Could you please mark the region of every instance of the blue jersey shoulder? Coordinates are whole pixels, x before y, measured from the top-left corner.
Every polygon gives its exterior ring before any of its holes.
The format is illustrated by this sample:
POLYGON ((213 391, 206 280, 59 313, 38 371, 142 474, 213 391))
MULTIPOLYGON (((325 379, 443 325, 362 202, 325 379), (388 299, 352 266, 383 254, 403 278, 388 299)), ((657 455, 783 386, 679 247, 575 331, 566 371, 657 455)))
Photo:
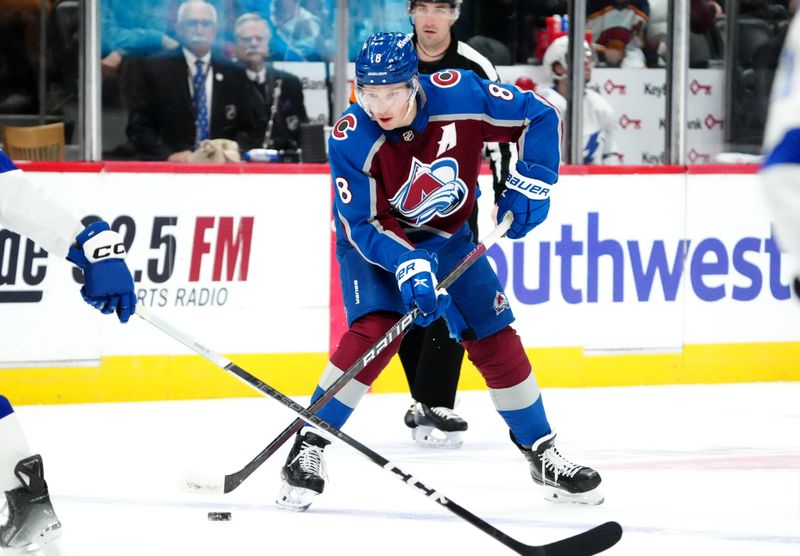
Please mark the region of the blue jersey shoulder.
POLYGON ((428 110, 431 114, 441 114, 478 113, 482 112, 484 99, 481 89, 491 81, 485 81, 471 70, 455 69, 447 69, 428 75, 420 75, 420 85, 426 95, 428 110))
POLYGON ((383 131, 377 123, 369 117, 363 109, 357 104, 352 104, 334 124, 328 141, 329 153, 330 158, 343 157, 361 169, 361 165, 366 160, 376 141, 383 135, 383 131))

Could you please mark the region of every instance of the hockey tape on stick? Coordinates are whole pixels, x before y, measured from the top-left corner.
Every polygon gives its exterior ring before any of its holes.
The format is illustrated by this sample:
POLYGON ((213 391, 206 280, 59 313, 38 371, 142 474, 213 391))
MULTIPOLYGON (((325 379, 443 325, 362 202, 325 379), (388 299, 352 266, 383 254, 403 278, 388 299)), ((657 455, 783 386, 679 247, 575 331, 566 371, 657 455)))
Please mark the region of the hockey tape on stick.
MULTIPOLYGON (((191 492, 202 493, 228 493, 234 490, 297 432, 302 428, 304 422, 297 418, 266 447, 240 470, 224 476, 208 472, 188 471, 180 482, 183 489, 191 492)), ((401 318, 344 373, 333 383, 324 392, 308 409, 312 412, 317 412, 321 408, 380 353, 408 328, 419 314, 419 310, 415 307, 401 318)), ((508 212, 501 223, 497 226, 468 254, 444 277, 437 287, 437 291, 442 292, 453 283, 496 242, 506 233, 513 221, 513 214, 508 212)))
POLYGON ((384 457, 317 416, 309 410, 219 354, 213 352, 145 308, 139 303, 135 314, 239 379, 250 387, 277 401, 297 414, 304 422, 314 425, 323 435, 338 439, 367 457, 371 461, 425 496, 519 554, 534 556, 588 556, 602 552, 616 544, 622 536, 622 527, 616 522, 610 521, 578 534, 546 545, 527 545, 511 537, 453 501, 433 488, 428 486, 384 457))

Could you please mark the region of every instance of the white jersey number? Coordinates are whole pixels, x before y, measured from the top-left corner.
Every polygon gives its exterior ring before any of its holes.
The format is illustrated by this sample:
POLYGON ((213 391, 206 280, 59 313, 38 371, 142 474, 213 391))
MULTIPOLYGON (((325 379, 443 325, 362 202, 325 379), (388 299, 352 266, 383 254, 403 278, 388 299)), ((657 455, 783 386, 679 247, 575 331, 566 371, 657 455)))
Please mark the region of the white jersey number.
POLYGON ((488 85, 488 89, 491 95, 507 101, 513 100, 514 94, 509 90, 493 83, 488 85))
POLYGON ((342 203, 349 204, 352 200, 352 193, 349 188, 349 184, 347 180, 341 177, 337 177, 335 180, 335 185, 342 203))

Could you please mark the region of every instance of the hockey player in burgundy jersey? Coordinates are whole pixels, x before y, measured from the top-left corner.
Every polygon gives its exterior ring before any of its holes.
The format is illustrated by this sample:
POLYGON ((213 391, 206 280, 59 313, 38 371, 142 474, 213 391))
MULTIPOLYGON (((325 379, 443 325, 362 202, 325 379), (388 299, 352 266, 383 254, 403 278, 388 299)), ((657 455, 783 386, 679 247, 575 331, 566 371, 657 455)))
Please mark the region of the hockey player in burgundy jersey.
MULTIPOLYGON (((116 313, 121 322, 126 322, 135 310, 136 298, 133 279, 124 261, 125 251, 121 236, 101 220, 86 227, 69 211, 56 204, 43 190, 37 188, 5 154, 0 151, 0 225, 31 238, 53 255, 66 258, 83 270, 85 280, 81 292, 85 301, 105 314, 116 313)), ((61 531, 61 525, 50 502, 48 487, 44 478, 42 457, 31 452, 10 401, 0 391, 0 501, 0 549, 17 549, 25 551, 32 544, 41 545, 58 537, 61 531)))
MULTIPOLYGON (((514 319, 508 300, 486 257, 479 258, 445 293, 436 294, 436 277, 447 274, 475 245, 467 220, 472 211, 483 146, 486 141, 516 142, 520 155, 498 202, 498 219, 510 211, 514 218, 507 237, 520 239, 547 218, 550 190, 558 179, 559 127, 557 112, 530 93, 479 78, 467 70, 446 70, 427 76, 417 74, 417 55, 409 36, 399 33, 379 33, 368 38, 356 61, 356 105, 351 106, 334 126, 329 143, 337 237, 337 252, 349 330, 344 334, 313 395, 312 402, 392 326, 401 315, 416 305, 422 313, 415 323, 424 327, 444 314, 453 337, 462 342, 469 357, 485 379, 498 412, 510 428, 511 440, 529 462, 531 475, 550 500, 597 504, 604 500, 598 491, 601 478, 595 470, 569 462, 557 451, 534 375, 518 335, 510 325, 514 319)), ((277 502, 282 508, 307 510, 314 496, 323 491, 326 477, 323 451, 328 442, 308 426, 300 432, 281 472, 283 483, 277 502)), ((397 339, 317 412, 320 418, 340 428, 399 347, 397 339)))

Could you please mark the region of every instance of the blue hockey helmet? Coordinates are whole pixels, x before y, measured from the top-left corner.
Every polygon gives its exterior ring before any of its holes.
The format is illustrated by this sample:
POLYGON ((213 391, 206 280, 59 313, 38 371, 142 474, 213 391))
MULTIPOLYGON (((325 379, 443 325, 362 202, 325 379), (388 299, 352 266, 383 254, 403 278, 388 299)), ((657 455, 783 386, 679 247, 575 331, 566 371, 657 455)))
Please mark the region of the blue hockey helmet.
POLYGON ((372 35, 366 40, 355 62, 356 87, 362 87, 366 85, 382 85, 402 83, 410 83, 418 74, 418 57, 411 36, 403 33, 395 32, 381 32, 372 35))
POLYGON ((410 113, 414 105, 416 94, 419 88, 418 71, 418 57, 411 35, 397 32, 381 32, 372 35, 366 40, 355 62, 355 73, 356 77, 355 90, 356 100, 369 116, 373 118, 372 110, 364 92, 364 87, 405 84, 408 88, 408 96, 401 97, 407 106, 406 117, 410 113))

